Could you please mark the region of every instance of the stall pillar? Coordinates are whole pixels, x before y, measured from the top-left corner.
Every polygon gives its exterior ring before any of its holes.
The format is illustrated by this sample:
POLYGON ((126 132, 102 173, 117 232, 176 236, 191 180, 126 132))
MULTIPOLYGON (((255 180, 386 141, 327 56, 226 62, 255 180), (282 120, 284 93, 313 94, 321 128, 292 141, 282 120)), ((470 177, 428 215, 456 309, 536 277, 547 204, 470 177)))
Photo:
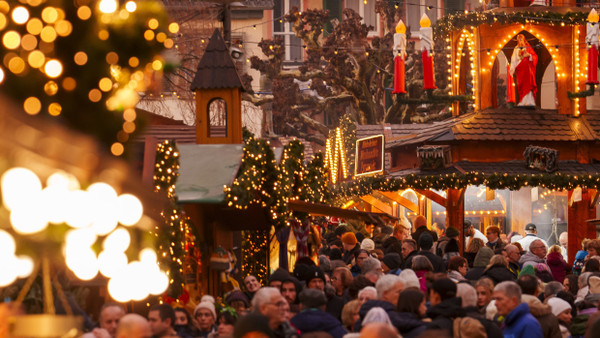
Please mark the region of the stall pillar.
POLYGON ((596 217, 596 210, 595 203, 597 192, 595 189, 584 189, 582 192, 582 200, 578 202, 572 202, 573 189, 568 191, 568 199, 569 203, 568 214, 568 252, 569 264, 573 264, 576 252, 581 249, 581 243, 584 238, 596 238, 596 232, 595 225, 586 221, 596 217))
MULTIPOLYGON (((464 206, 464 195, 466 188, 462 188, 460 189, 448 189, 446 194, 447 198, 445 207, 447 212, 446 221, 446 227, 450 226, 454 227, 458 230, 460 234, 459 238, 463 238, 464 206)), ((461 254, 463 251, 463 241, 459 241, 459 246, 461 254)))

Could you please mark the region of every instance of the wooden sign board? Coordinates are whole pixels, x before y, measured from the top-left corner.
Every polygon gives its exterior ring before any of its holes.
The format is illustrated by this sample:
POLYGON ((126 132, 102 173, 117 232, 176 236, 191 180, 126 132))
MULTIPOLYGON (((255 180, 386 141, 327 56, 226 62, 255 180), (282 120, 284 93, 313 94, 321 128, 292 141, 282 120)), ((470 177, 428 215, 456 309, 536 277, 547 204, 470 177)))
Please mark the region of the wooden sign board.
POLYGON ((377 135, 357 140, 356 144, 355 171, 355 176, 361 176, 382 173, 384 169, 384 135, 377 135))

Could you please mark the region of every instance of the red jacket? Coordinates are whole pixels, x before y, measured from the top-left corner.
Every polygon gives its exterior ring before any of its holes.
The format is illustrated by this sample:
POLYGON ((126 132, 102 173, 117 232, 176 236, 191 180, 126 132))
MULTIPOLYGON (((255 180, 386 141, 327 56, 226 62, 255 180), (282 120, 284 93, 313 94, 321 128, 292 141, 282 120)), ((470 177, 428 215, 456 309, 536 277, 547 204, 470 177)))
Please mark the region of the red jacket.
POLYGON ((550 268, 554 280, 563 283, 564 279, 566 275, 570 270, 569 264, 565 261, 560 252, 552 252, 547 255, 547 264, 550 268))

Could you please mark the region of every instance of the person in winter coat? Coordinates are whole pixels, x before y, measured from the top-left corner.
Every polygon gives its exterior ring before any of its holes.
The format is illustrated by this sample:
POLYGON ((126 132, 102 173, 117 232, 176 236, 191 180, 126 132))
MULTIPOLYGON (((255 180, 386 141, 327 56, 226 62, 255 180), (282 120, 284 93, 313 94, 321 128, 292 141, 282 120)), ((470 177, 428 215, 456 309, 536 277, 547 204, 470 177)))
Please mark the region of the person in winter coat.
POLYGON ((386 301, 380 300, 369 300, 363 304, 360 308, 359 313, 360 319, 356 323, 354 327, 354 332, 360 332, 363 326, 362 322, 365 318, 367 314, 372 308, 379 307, 383 309, 387 314, 393 326, 399 327, 402 322, 403 318, 400 318, 400 316, 396 310, 395 306, 391 303, 386 301))
POLYGON ((517 279, 512 272, 508 268, 508 263, 506 259, 503 255, 494 255, 491 259, 483 274, 484 277, 488 277, 494 281, 494 285, 504 281, 514 281, 517 279))
POLYGON ((412 269, 415 273, 419 281, 420 286, 420 290, 425 293, 427 292, 426 274, 433 271, 433 267, 429 261, 426 257, 421 255, 418 255, 413 258, 412 263, 412 269))
POLYGON ((521 289, 517 283, 510 281, 500 282, 495 288, 493 295, 498 315, 505 317, 503 331, 505 337, 520 338, 543 338, 542 329, 539 323, 529 311, 529 307, 527 303, 522 303, 521 294, 521 289))
POLYGON ((475 284, 477 295, 477 305, 479 313, 485 315, 488 306, 492 300, 492 296, 494 287, 494 284, 492 280, 488 278, 480 278, 475 284))
MULTIPOLYGON (((575 260, 572 269, 572 273, 578 276, 582 273, 583 268, 585 264, 585 260, 588 255, 588 253, 585 249, 585 244, 584 246, 584 250, 581 250, 576 253, 575 260)), ((587 243, 585 240, 583 242, 587 243)))
POLYGON ((402 337, 410 338, 419 336, 426 328, 426 323, 422 321, 426 314, 426 303, 425 294, 418 290, 409 289, 403 291, 400 295, 398 302, 397 310, 399 314, 399 319, 397 328, 402 337))
POLYGON ((399 275, 401 272, 400 265, 401 267, 402 262, 400 254, 393 252, 385 254, 382 260, 382 265, 383 273, 386 274, 390 274, 399 275))
MULTIPOLYGON (((433 268, 433 272, 445 272, 446 268, 442 258, 434 254, 430 251, 433 245, 433 238, 428 232, 424 232, 419 238, 418 244, 421 249, 415 254, 425 256, 429 260, 433 268)), ((413 258, 407 258, 403 268, 411 268, 412 264, 412 259, 414 259, 414 255, 413 258)))
POLYGON ((476 281, 480 279, 490 261, 491 258, 494 254, 490 248, 486 247, 482 247, 479 251, 476 256, 473 264, 473 268, 469 270, 465 276, 465 278, 471 281, 476 281))
POLYGON ((572 317, 571 312, 572 309, 570 304, 564 300, 557 297, 553 297, 548 300, 548 304, 552 309, 552 313, 556 316, 559 321, 559 325, 562 338, 567 338, 571 336, 571 334, 569 331, 569 325, 570 327, 572 317))
POLYGON ((446 265, 452 257, 460 256, 458 241, 453 238, 448 241, 448 242, 444 249, 443 261, 444 261, 446 265))
POLYGON ((542 263, 538 263, 535 267, 535 275, 541 280, 545 283, 551 282, 554 281, 553 277, 548 266, 546 264, 542 263))
POLYGON ((466 275, 468 268, 468 261, 463 257, 457 256, 451 258, 448 264, 448 277, 456 283, 466 280, 464 276, 466 275))
POLYGON ((563 283, 565 276, 570 272, 571 268, 567 262, 564 259, 562 255, 560 246, 556 245, 550 246, 549 252, 546 259, 547 264, 555 281, 563 283))
POLYGON ((555 315, 553 315, 551 306, 541 302, 538 297, 540 293, 538 285, 539 281, 537 277, 527 274, 520 277, 517 283, 520 287, 522 291, 522 302, 528 304, 530 313, 534 316, 542 328, 542 333, 545 338, 560 338, 561 336, 558 320, 555 315))
POLYGON ((291 324, 303 334, 319 331, 323 331, 328 333, 334 338, 342 338, 347 332, 339 321, 330 314, 324 311, 327 301, 325 294, 321 291, 316 289, 305 289, 300 294, 301 312, 294 316, 290 321, 291 324))
POLYGON ((547 253, 547 248, 543 242, 539 238, 530 243, 529 249, 526 253, 521 256, 519 262, 524 269, 528 265, 532 265, 534 266, 540 263, 546 264, 545 258, 547 253))
POLYGON ((440 237, 435 246, 435 252, 437 256, 443 257, 445 252, 445 248, 448 243, 451 239, 458 241, 460 236, 459 232, 456 228, 452 227, 448 227, 446 230, 445 235, 440 237))
POLYGON ((441 278, 434 281, 429 291, 430 301, 431 306, 427 312, 427 316, 433 321, 427 325, 427 330, 443 330, 451 337, 453 333, 453 320, 460 317, 465 317, 466 312, 462 306, 462 302, 460 298, 456 297, 457 293, 457 287, 455 283, 448 278, 441 278))
POLYGON ((354 233, 350 232, 345 232, 341 237, 342 244, 343 248, 343 253, 342 260, 348 265, 352 264, 355 258, 356 254, 360 249, 360 246, 356 237, 354 233))
POLYGON ((464 256, 467 260, 469 264, 469 267, 472 268, 474 263, 475 258, 477 254, 482 247, 484 247, 485 244, 482 239, 476 238, 471 239, 468 244, 464 253, 464 256))

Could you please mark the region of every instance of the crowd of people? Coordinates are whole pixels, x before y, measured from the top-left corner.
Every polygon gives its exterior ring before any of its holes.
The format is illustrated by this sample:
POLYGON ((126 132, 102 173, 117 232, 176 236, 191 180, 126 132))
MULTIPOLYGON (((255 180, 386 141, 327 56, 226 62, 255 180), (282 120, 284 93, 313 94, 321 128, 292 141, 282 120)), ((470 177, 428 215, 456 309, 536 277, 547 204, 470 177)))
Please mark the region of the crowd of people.
POLYGON ((98 328, 87 334, 91 337, 264 337, 471 337, 600 337, 600 313, 598 309, 600 297, 600 239, 585 240, 573 266, 567 263, 567 233, 562 233, 558 244, 550 246, 538 236, 535 224, 526 225, 524 236, 515 233, 503 234, 497 226, 488 226, 483 234, 466 220, 464 225, 465 245, 464 256, 459 253, 459 230, 451 227, 436 226, 429 230, 424 217, 418 215, 412 226, 406 219, 393 227, 380 227, 373 233, 354 232, 342 224, 325 235, 317 260, 304 257, 298 259, 292 271, 281 269, 274 271, 263 286, 254 275, 244 276, 244 290, 236 289, 216 299, 206 294, 190 314, 186 309, 163 304, 151 308, 147 319, 135 314, 126 314, 118 304, 107 304, 102 310, 98 328))

